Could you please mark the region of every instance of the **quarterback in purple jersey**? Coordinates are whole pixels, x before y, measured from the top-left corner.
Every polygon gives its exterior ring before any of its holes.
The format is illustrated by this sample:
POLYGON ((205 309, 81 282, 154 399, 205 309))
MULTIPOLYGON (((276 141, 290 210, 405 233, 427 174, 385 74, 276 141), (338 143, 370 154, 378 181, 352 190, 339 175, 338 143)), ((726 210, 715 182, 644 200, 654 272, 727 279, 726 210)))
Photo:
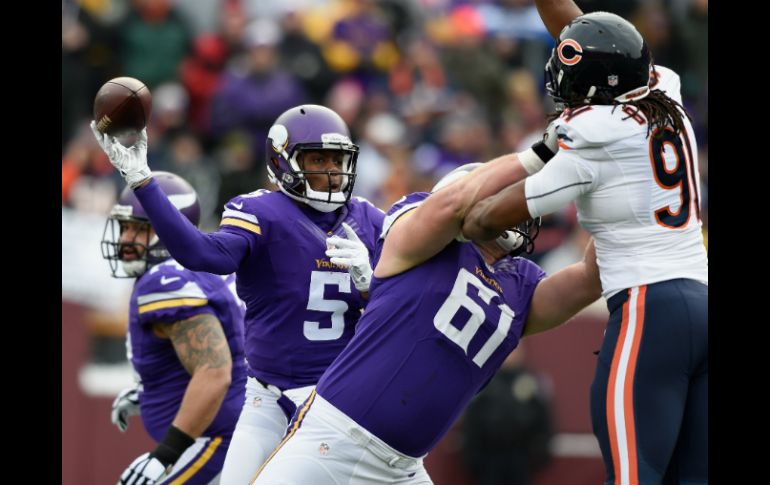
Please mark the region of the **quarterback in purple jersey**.
MULTIPOLYGON (((110 262, 113 276, 137 277, 130 300, 127 342, 128 357, 139 379, 137 386, 120 392, 113 405, 112 419, 122 432, 128 427, 128 416, 140 414, 146 431, 158 444, 156 449, 137 458, 120 477, 120 484, 186 483, 203 485, 217 483, 243 401, 246 378, 243 329, 244 308, 232 288, 235 278, 190 271, 171 259, 165 247, 158 239, 144 211, 131 190, 125 188, 106 223, 102 245, 103 256, 110 262)), ((171 173, 155 171, 154 176, 161 190, 191 223, 198 225, 199 205, 196 192, 186 181, 171 173)))
POLYGON ((422 464, 424 455, 440 440, 476 393, 483 388, 523 336, 543 331, 561 324, 601 295, 592 243, 587 250, 585 259, 547 278, 537 265, 515 255, 532 246, 532 222, 501 234, 496 240, 477 245, 457 239, 464 214, 473 202, 496 192, 508 182, 522 178, 527 173, 517 155, 506 155, 488 163, 461 167, 441 180, 432 194, 414 193, 396 203, 387 214, 377 246, 377 261, 371 286, 371 300, 351 342, 326 371, 308 400, 300 407, 285 439, 257 474, 256 484, 351 484, 378 483, 421 484, 432 483, 422 464), (503 176, 489 176, 501 167, 505 169, 503 176))
POLYGON ((246 484, 264 459, 279 442, 297 405, 306 399, 325 370, 351 338, 367 300, 372 271, 371 260, 385 214, 366 200, 351 196, 355 181, 358 147, 351 140, 347 125, 334 111, 318 105, 301 105, 282 113, 270 128, 266 144, 267 172, 280 191, 259 190, 233 198, 225 205, 219 231, 204 235, 179 214, 150 176, 146 160, 147 138, 144 131, 135 146, 126 149, 113 138, 95 132, 101 146, 132 188, 172 256, 187 268, 221 274, 236 272, 238 296, 246 303, 245 346, 248 368, 246 396, 222 475, 223 484, 246 484))

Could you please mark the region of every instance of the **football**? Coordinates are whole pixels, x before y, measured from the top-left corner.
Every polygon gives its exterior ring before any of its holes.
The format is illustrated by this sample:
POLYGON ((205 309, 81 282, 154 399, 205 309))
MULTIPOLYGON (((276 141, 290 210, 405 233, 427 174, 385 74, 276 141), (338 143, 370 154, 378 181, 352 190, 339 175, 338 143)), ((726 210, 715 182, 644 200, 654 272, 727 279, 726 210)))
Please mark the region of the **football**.
POLYGON ((106 82, 99 90, 94 98, 93 114, 97 129, 101 132, 114 136, 142 130, 149 120, 152 102, 151 93, 144 83, 134 78, 128 77, 118 77, 106 82))

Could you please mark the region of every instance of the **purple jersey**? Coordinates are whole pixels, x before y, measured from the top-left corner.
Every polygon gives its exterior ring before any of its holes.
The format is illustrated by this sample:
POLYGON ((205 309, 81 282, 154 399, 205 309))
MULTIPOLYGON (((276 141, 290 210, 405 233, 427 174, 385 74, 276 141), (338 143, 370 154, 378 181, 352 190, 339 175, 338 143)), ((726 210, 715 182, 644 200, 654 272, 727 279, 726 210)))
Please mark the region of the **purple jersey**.
POLYGON ((232 358, 232 382, 224 400, 214 420, 204 432, 205 436, 231 436, 243 404, 246 380, 246 368, 243 344, 243 304, 237 298, 234 291, 234 275, 226 277, 187 270, 171 259, 153 267, 137 279, 131 296, 129 319, 129 358, 142 383, 143 390, 140 396, 141 414, 147 433, 157 441, 161 440, 177 414, 191 377, 178 358, 170 339, 157 337, 152 330, 153 323, 174 323, 202 313, 214 314, 221 323, 228 342, 232 358))
POLYGON ((261 190, 236 197, 225 205, 220 231, 244 234, 249 238, 249 253, 237 271, 237 292, 248 308, 245 321, 246 351, 250 375, 283 389, 314 385, 328 366, 351 339, 365 302, 353 284, 347 269, 331 263, 326 255, 326 239, 334 234, 346 238, 341 222, 347 222, 372 254, 382 227, 384 213, 363 199, 354 198, 336 212, 322 213, 289 198, 282 193, 261 190))
MULTIPOLYGON (((545 274, 537 265, 525 259, 505 257, 490 268, 473 244, 452 241, 445 249, 429 260, 403 273, 383 279, 372 278, 370 302, 360 322, 355 336, 319 381, 316 391, 352 419, 400 452, 416 457, 424 455, 439 441, 476 393, 488 382, 507 356, 517 345, 528 314, 535 287, 545 274)), ((418 206, 429 194, 416 192, 392 206, 384 222, 385 233, 397 218, 418 206)), ((377 248, 377 259, 384 243, 381 238, 377 248)))

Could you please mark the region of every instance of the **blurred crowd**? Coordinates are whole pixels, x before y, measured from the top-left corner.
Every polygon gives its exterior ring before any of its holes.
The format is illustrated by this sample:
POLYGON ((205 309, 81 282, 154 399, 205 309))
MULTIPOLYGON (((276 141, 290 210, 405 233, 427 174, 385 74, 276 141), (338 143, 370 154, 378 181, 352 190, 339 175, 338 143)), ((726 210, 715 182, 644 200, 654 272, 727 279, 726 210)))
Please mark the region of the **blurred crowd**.
MULTIPOLYGON (((78 380, 87 393, 112 396, 133 379, 125 358, 125 314, 132 281, 111 279, 98 248, 105 219, 124 185, 89 131, 94 96, 104 81, 126 75, 145 82, 153 95, 152 117, 148 126, 150 168, 177 173, 192 184, 200 195, 202 230, 215 230, 224 204, 234 196, 270 186, 264 165, 265 136, 276 116, 299 103, 323 104, 338 112, 348 124, 360 149, 355 192, 384 210, 406 193, 428 189, 454 167, 526 148, 539 138, 554 107, 544 90, 544 66, 554 45, 531 0, 62 0, 62 299, 85 305, 92 365, 82 368, 78 380)), ((477 399, 466 417, 467 466, 481 483, 496 483, 500 476, 523 483, 548 461, 547 443, 551 436, 547 392, 535 373, 521 365, 520 349, 489 386, 488 399, 477 399), (482 447, 493 442, 494 451, 482 447)), ((684 103, 693 121, 699 145, 703 229, 707 239, 708 222, 708 0, 577 0, 583 11, 608 10, 631 20, 645 37, 657 63, 674 69, 681 77, 684 103)), ((590 236, 578 226, 573 206, 545 218, 531 258, 550 274, 580 259, 590 236)))
MULTIPOLYGON (((299 103, 323 104, 335 110, 347 121, 361 150, 355 192, 385 210, 405 193, 426 189, 454 167, 525 148, 540 136, 553 105, 544 92, 543 68, 554 44, 530 0, 62 0, 62 211, 106 215, 124 186, 88 130, 94 95, 102 84, 113 77, 132 76, 145 82, 153 94, 153 112, 148 128, 150 142, 149 163, 153 170, 169 170, 189 180, 201 196, 203 230, 216 229, 223 204, 235 195, 269 186, 264 166, 264 138, 272 122, 281 112, 299 103)), ((658 64, 673 68, 681 75, 684 100, 695 127, 700 149, 704 232, 708 222, 708 0, 578 0, 583 11, 608 10, 628 18, 642 32, 658 64)), ((546 219, 533 258, 550 270, 577 259, 586 238, 576 225, 574 207, 546 219)))

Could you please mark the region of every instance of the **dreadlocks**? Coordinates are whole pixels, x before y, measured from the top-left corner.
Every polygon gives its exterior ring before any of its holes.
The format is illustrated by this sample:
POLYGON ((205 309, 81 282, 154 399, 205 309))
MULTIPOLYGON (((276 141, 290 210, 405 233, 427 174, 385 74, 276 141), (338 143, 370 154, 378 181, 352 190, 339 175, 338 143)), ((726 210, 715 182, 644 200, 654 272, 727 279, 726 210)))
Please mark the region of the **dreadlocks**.
POLYGON ((672 127, 677 136, 685 130, 683 113, 689 120, 690 118, 683 106, 666 95, 660 89, 655 89, 650 92, 648 96, 639 100, 626 103, 616 103, 615 105, 633 106, 636 110, 627 117, 634 117, 640 110, 648 121, 648 137, 654 128, 672 127))
MULTIPOLYGON (((622 103, 614 101, 611 104, 616 108, 620 106, 627 106, 632 107, 634 111, 625 111, 629 114, 625 119, 636 116, 640 111, 648 121, 648 138, 655 128, 670 126, 677 135, 685 131, 684 120, 684 116, 691 119, 685 108, 681 104, 667 96, 663 91, 656 89, 651 91, 647 96, 637 101, 633 101, 622 103)), ((547 115, 546 119, 548 123, 560 117, 566 107, 572 109, 587 105, 584 103, 569 103, 568 106, 557 108, 556 112, 547 115)), ((663 134, 659 132, 658 137, 663 134)))

